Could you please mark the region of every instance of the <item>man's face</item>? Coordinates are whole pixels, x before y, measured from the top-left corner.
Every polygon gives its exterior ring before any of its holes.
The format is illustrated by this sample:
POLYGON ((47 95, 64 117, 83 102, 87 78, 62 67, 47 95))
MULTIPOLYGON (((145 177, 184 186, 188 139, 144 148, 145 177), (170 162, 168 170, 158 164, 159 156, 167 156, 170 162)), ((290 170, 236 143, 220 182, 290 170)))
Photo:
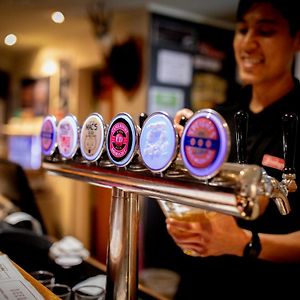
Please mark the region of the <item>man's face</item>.
POLYGON ((235 56, 239 69, 240 80, 245 84, 260 84, 266 82, 271 82, 285 76, 290 76, 294 55, 299 46, 298 36, 292 37, 290 33, 288 21, 275 9, 268 3, 263 3, 259 4, 254 4, 244 16, 242 21, 237 24, 234 40, 234 46, 235 56))

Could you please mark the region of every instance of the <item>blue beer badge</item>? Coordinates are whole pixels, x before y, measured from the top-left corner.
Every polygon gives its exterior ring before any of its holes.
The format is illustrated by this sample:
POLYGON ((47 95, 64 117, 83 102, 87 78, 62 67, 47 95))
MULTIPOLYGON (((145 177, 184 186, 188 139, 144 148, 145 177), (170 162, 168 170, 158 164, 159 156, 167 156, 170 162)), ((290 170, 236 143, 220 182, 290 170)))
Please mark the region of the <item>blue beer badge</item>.
POLYGON ((146 167, 154 173, 158 172, 162 172, 166 170, 171 164, 177 155, 178 145, 178 136, 174 126, 173 122, 167 114, 163 112, 155 112, 150 115, 145 121, 142 128, 140 136, 140 154, 143 161, 146 167))
POLYGON ((86 119, 83 124, 81 129, 80 140, 80 147, 82 156, 88 161, 94 161, 98 160, 102 153, 104 148, 105 132, 105 128, 104 121, 101 115, 97 113, 91 113, 86 119))
POLYGON ((44 118, 42 124, 40 136, 41 142, 41 151, 43 155, 48 156, 53 154, 56 148, 57 144, 57 136, 56 132, 57 128, 56 129, 57 124, 55 116, 51 115, 49 115, 44 118))
POLYGON ((218 173, 223 163, 227 160, 230 148, 230 142, 231 144, 229 128, 227 124, 221 115, 212 109, 202 109, 197 112, 190 118, 186 124, 181 138, 180 151, 183 162, 185 166, 192 176, 203 180, 211 178, 218 173))
POLYGON ((63 158, 69 159, 73 158, 77 151, 79 143, 79 135, 78 137, 79 130, 79 126, 76 117, 73 115, 69 114, 59 121, 57 128, 57 136, 58 146, 59 152, 63 158))
POLYGON ((107 133, 106 142, 106 147, 107 153, 109 158, 112 163, 119 167, 123 167, 130 163, 135 153, 137 146, 137 133, 136 126, 133 120, 129 114, 125 113, 119 113, 114 117, 110 123, 107 133))

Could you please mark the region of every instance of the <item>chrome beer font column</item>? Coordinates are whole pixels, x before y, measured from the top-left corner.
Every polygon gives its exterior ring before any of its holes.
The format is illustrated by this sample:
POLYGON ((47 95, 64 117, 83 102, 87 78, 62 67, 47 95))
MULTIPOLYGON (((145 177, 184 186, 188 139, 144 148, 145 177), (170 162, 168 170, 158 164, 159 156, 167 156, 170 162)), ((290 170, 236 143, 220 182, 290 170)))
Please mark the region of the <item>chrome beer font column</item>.
POLYGON ((130 192, 126 192, 119 188, 113 187, 112 194, 110 221, 109 239, 107 261, 106 300, 133 300, 137 299, 137 288, 138 284, 137 275, 138 267, 137 269, 138 255, 137 249, 138 233, 138 223, 139 219, 138 206, 138 198, 136 194, 130 192))
POLYGON ((93 112, 89 115, 83 123, 80 135, 80 147, 81 153, 86 162, 98 162, 100 166, 109 167, 114 166, 109 160, 106 151, 105 145, 106 133, 107 129, 102 116, 98 113, 93 112))
POLYGON ((80 154, 78 153, 79 147, 79 141, 80 127, 77 120, 75 116, 71 114, 68 114, 68 115, 61 119, 58 124, 57 129, 57 140, 59 152, 63 160, 67 160, 74 159, 76 154, 80 154))
MULTIPOLYGON (((289 210, 288 193, 295 191, 297 187, 295 182, 296 174, 294 166, 296 138, 298 119, 294 113, 285 114, 283 118, 283 132, 285 165, 281 182, 272 177, 268 176, 263 168, 257 165, 246 164, 247 154, 242 151, 246 149, 246 143, 242 138, 247 135, 238 133, 236 136, 240 138, 241 151, 238 150, 238 163, 227 163, 227 159, 230 146, 230 133, 227 125, 223 118, 215 111, 211 109, 205 109, 197 112, 186 122, 180 143, 180 151, 183 162, 187 170, 184 178, 168 178, 166 173, 174 156, 173 152, 165 153, 164 134, 169 132, 174 140, 173 123, 163 113, 155 113, 148 118, 154 123, 145 121, 140 137, 140 152, 145 164, 150 170, 141 174, 137 174, 129 169, 115 168, 108 170, 104 168, 75 163, 70 159, 69 163, 60 163, 46 162, 43 166, 50 172, 72 178, 86 181, 90 183, 113 188, 109 234, 109 240, 107 260, 107 267, 106 300, 128 300, 137 298, 138 270, 137 266, 138 210, 138 195, 156 199, 165 204, 165 209, 174 208, 181 214, 186 214, 185 207, 194 208, 201 215, 210 218, 210 213, 219 212, 250 220, 256 219, 262 211, 262 201, 273 199, 276 203, 280 214, 287 214, 289 210), (161 119, 170 127, 166 130, 161 124, 161 119), (164 145, 157 153, 154 147, 164 145), (157 132, 157 127, 164 128, 163 132, 157 132), (149 129, 145 126, 153 124, 149 129), (154 158, 156 153, 160 159, 154 158), (154 176, 159 173, 163 176, 154 176)), ((130 116, 125 113, 120 113, 111 121, 106 138, 106 147, 109 158, 115 167, 126 167, 132 160, 137 151, 138 130, 130 116)), ((72 116, 60 122, 57 129, 59 151, 65 159, 73 158, 76 152, 78 132, 78 125, 72 116)), ((246 132, 247 126, 240 124, 241 132, 246 132)), ((176 141, 171 140, 170 145, 176 145, 176 141)), ((242 121, 247 119, 242 115, 242 121)))
POLYGON ((57 146, 57 121, 54 115, 47 115, 43 120, 40 134, 41 144, 41 150, 42 154, 44 157, 44 159, 48 161, 57 160, 58 149, 57 146))

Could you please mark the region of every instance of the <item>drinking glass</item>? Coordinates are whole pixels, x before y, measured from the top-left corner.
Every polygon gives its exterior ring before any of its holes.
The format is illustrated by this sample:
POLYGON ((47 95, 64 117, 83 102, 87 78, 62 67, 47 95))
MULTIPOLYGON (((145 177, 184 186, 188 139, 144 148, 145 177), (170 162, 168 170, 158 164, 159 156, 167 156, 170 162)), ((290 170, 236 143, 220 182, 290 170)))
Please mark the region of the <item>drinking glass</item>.
MULTIPOLYGON (((172 218, 180 221, 193 222, 201 222, 202 224, 206 224, 210 222, 210 220, 216 213, 212 211, 210 211, 203 209, 197 208, 190 206, 163 200, 158 200, 158 202, 162 210, 167 218, 172 218)), ((183 252, 188 255, 193 256, 198 256, 198 254, 192 250, 190 249, 183 249, 183 252)))
POLYGON ((46 286, 50 291, 61 299, 64 300, 70 300, 71 298, 71 293, 72 293, 71 289, 68 285, 56 283, 51 285, 46 286))
POLYGON ((53 285, 55 282, 55 277, 53 273, 49 271, 43 270, 38 270, 30 273, 30 275, 36 279, 38 281, 45 286, 49 285, 53 285))

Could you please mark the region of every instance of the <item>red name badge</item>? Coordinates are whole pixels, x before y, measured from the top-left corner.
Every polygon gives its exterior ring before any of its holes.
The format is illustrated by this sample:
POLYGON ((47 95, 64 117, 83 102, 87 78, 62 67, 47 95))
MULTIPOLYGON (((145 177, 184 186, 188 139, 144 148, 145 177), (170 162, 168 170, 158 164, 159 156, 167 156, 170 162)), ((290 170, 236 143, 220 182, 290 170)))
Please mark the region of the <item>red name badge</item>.
POLYGON ((265 154, 263 157, 262 161, 262 165, 268 167, 280 170, 281 172, 284 169, 285 163, 284 159, 276 157, 271 155, 265 154))

